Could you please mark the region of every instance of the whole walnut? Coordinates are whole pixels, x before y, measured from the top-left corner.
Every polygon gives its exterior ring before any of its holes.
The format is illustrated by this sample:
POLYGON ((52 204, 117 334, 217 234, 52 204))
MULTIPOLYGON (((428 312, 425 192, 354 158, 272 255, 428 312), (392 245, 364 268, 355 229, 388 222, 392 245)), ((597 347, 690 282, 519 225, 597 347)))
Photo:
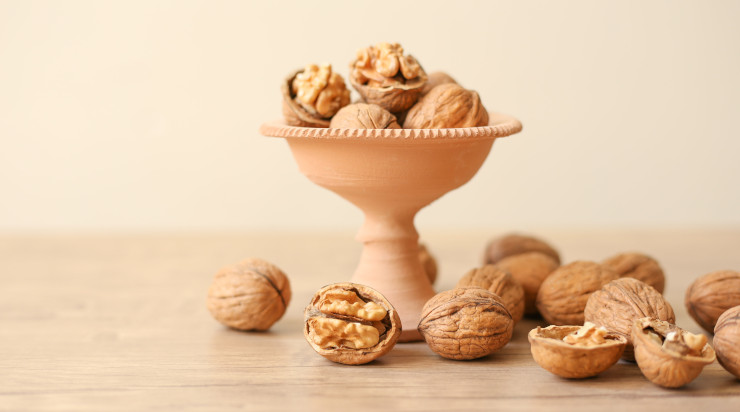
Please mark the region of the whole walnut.
POLYGON ((329 127, 330 119, 343 107, 350 103, 350 91, 346 87, 344 80, 338 73, 332 71, 331 65, 315 65, 311 64, 290 74, 281 85, 281 91, 283 98, 283 115, 287 124, 302 127, 329 127))
POLYGON ((629 360, 634 360, 631 333, 633 324, 636 320, 647 317, 675 324, 675 315, 671 306, 656 289, 636 279, 626 277, 617 279, 608 283, 589 297, 584 311, 585 321, 593 323, 600 326, 604 326, 609 332, 619 334, 626 337, 629 343, 622 358, 629 360))
POLYGON ((499 297, 490 291, 476 287, 470 288, 457 288, 440 293, 431 298, 423 307, 418 329, 431 350, 443 357, 458 360, 476 359, 487 355, 505 346, 511 338, 514 323, 507 309, 499 297))
POLYGON ((736 306, 724 312, 719 318, 715 326, 713 343, 719 363, 728 371, 740 379, 740 306, 736 306))
POLYGON ((542 282, 537 295, 536 304, 540 313, 547 322, 554 325, 584 325, 584 310, 589 297, 607 283, 619 278, 618 274, 612 270, 595 262, 585 261, 576 261, 569 264, 559 267, 542 282))
POLYGON ((435 259, 424 244, 420 243, 419 246, 419 259, 423 269, 427 276, 429 280, 430 284, 434 284, 437 278, 438 271, 438 267, 435 259))
POLYGON ((395 116, 378 105, 363 103, 354 103, 346 106, 339 110, 331 120, 330 127, 335 128, 364 129, 399 129, 400 127, 395 116))
POLYGON ((223 268, 216 274, 208 292, 207 307, 213 317, 224 325, 241 330, 256 330, 261 331, 269 329, 273 324, 283 316, 291 298, 291 290, 288 278, 278 267, 266 261, 256 258, 249 258, 237 264, 223 268))
POLYGON ((551 246, 550 244, 543 240, 532 236, 514 233, 511 233, 494 239, 487 245, 484 258, 484 262, 488 264, 495 263, 507 257, 528 252, 540 252, 553 258, 559 266, 561 261, 558 251, 551 246))
POLYGON ((428 74, 428 79, 421 92, 421 98, 425 95, 435 87, 439 85, 444 84, 450 83, 459 84, 451 76, 443 72, 439 71, 428 74))
POLYGON ((735 306, 740 305, 740 272, 729 270, 722 270, 707 274, 697 279, 687 290, 685 296, 685 304, 688 311, 692 318, 703 328, 708 332, 712 333, 718 318, 724 311, 735 306))
POLYGON ((649 256, 638 252, 624 252, 603 260, 602 264, 614 270, 622 277, 631 277, 640 280, 653 287, 661 293, 663 293, 665 285, 665 277, 664 272, 656 260, 649 256))
POLYGON ((510 313, 512 318, 515 323, 522 319, 524 312, 524 291, 522 287, 513 277, 510 273, 494 265, 486 265, 480 268, 473 269, 466 273, 457 283, 457 288, 466 287, 480 287, 488 290, 499 296, 510 313))
POLYGON ((474 91, 466 89, 454 83, 447 83, 434 87, 410 109, 405 118, 403 127, 407 129, 431 129, 472 127, 487 126, 489 121, 488 113, 482 103, 478 94, 474 91))
POLYGON ((521 285, 524 291, 525 314, 529 315, 533 315, 537 314, 536 299, 538 292, 543 281, 554 271, 559 267, 559 263, 550 256, 539 252, 528 252, 507 257, 497 262, 495 265, 511 274, 515 281, 521 285))

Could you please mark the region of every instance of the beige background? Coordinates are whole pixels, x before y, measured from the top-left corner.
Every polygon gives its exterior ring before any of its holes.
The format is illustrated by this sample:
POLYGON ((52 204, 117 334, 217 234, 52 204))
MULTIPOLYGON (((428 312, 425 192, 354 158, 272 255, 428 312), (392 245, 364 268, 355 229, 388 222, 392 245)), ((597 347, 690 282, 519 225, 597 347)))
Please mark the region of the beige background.
POLYGON ((334 194, 314 186, 299 174, 284 141, 259 136, 259 123, 280 117, 279 83, 289 71, 310 62, 331 62, 344 75, 356 49, 380 41, 398 41, 430 71, 443 69, 480 94, 489 110, 510 113, 521 119, 525 128, 522 134, 498 141, 480 173, 467 185, 424 209, 416 220, 420 229, 535 230, 542 227, 667 226, 740 226, 740 1, 513 2, 381 1, 246 2, 166 1, 95 2, 0 1, 0 232, 173 230, 356 229, 362 215, 334 194))

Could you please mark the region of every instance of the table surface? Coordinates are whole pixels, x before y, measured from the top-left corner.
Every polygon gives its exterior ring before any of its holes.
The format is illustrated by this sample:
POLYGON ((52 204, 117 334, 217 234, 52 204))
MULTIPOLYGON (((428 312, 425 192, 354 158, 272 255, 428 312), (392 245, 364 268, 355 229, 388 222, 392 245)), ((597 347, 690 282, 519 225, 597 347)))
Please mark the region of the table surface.
MULTIPOLYGON (((347 366, 333 363, 314 353, 302 335, 302 311, 315 291, 325 284, 349 280, 362 248, 350 233, 253 233, 249 234, 1 236, 0 245, 0 410, 238 410, 489 410, 502 407, 508 410, 558 409, 581 410, 643 409, 648 410, 740 410, 740 382, 714 362, 694 382, 679 390, 665 390, 648 382, 635 365, 622 361, 598 377, 584 380, 564 380, 544 371, 532 360, 526 334, 543 321, 529 318, 516 325, 512 341, 499 352, 476 361, 450 361, 433 354, 424 343, 398 344, 388 355, 366 366, 347 366), (265 258, 281 267, 292 280, 293 298, 286 315, 267 333, 241 332, 221 326, 205 310, 205 294, 217 269, 250 256, 265 258)), ((693 332, 701 332, 683 306, 683 292, 697 276, 719 269, 740 269, 740 228, 709 230, 594 230, 538 232, 560 250, 565 262, 580 259, 599 260, 621 251, 636 250, 652 254, 667 273, 666 295, 676 311, 678 324, 693 332)), ((440 233, 421 233, 440 266, 437 291, 452 288, 463 273, 479 265, 484 245, 495 233, 440 233)))

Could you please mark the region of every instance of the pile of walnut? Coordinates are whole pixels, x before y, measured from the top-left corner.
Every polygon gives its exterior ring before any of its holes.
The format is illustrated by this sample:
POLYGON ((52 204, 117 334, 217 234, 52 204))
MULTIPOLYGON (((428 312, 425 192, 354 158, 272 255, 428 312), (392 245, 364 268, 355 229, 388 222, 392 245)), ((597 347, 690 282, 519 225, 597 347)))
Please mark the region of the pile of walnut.
POLYGON ((360 96, 361 100, 350 104, 350 93, 343 78, 333 70, 330 64, 317 65, 310 64, 288 76, 281 86, 283 101, 283 114, 287 124, 304 127, 324 127, 358 129, 431 129, 488 126, 489 118, 478 94, 461 86, 449 75, 439 72, 428 75, 414 57, 404 53, 404 49, 397 43, 380 43, 359 50, 350 64, 350 83, 360 96))
MULTIPOLYGON (((728 270, 713 272, 699 278, 687 289, 685 301, 688 312, 701 326, 714 335, 714 350, 704 334, 694 334, 676 326, 673 309, 662 294, 666 279, 660 265, 651 257, 637 252, 621 253, 601 262, 575 261, 561 266, 560 254, 544 240, 529 236, 510 234, 493 240, 485 250, 484 265, 465 274, 454 288, 437 294, 425 304, 417 328, 432 351, 447 359, 466 360, 484 357, 503 348, 510 340, 516 323, 525 315, 541 315, 551 326, 534 328, 528 335, 533 359, 546 370, 564 378, 583 378, 597 375, 613 365, 621 358, 636 363, 646 378, 659 386, 673 388, 686 385, 699 375, 703 367, 717 359, 726 370, 740 378, 740 272, 728 270)), ((391 303, 377 291, 364 285, 341 283, 322 287, 304 310, 304 334, 311 347, 319 354, 335 362, 354 365, 370 362, 390 352, 399 338, 402 326, 398 314, 391 303)), ((290 284, 286 275, 274 265, 261 259, 252 258, 218 271, 208 294, 207 306, 214 318, 232 328, 243 330, 268 330, 284 313, 291 297, 290 284)), ((425 246, 419 244, 419 260, 433 284, 437 273, 436 262, 425 246)))

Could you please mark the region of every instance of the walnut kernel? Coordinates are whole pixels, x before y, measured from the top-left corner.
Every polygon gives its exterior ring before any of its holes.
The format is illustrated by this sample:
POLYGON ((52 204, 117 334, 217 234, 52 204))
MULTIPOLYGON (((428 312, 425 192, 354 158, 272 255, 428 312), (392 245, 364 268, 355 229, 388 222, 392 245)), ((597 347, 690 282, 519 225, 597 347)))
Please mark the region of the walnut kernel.
POLYGON ((297 71, 288 76, 281 86, 283 98, 283 113, 286 123, 290 125, 304 127, 329 127, 329 119, 333 116, 343 107, 350 103, 350 92, 346 87, 344 80, 338 73, 332 71, 331 65, 325 64, 320 66, 311 64, 302 69, 297 71))

